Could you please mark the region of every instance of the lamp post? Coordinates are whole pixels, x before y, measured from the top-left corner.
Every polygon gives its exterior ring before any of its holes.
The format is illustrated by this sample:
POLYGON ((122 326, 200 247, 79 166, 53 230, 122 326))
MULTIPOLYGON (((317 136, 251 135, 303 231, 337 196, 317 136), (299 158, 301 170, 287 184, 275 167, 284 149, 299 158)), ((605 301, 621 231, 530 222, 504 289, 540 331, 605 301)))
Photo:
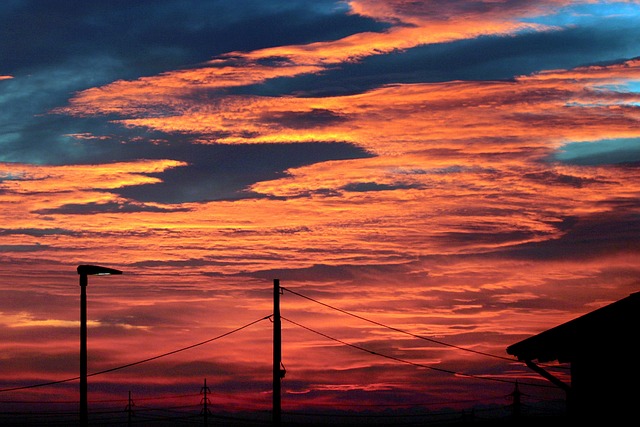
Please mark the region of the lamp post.
POLYGON ((105 267, 93 265, 79 265, 76 270, 80 277, 81 298, 80 305, 80 398, 80 423, 81 427, 88 427, 88 411, 87 388, 87 314, 86 291, 89 275, 107 275, 122 274, 122 271, 105 267))

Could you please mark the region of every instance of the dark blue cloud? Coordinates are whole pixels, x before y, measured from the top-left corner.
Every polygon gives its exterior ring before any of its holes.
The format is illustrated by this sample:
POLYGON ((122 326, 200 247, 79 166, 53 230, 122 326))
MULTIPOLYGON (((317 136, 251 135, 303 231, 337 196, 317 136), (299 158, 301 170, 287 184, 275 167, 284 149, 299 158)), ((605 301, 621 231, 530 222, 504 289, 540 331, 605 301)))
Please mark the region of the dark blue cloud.
POLYGON ((386 184, 382 184, 374 182, 361 182, 359 183, 355 183, 349 184, 343 187, 344 191, 355 192, 361 192, 384 191, 402 189, 420 189, 424 187, 422 184, 408 184, 404 183, 386 184))
POLYGON ((53 214, 73 214, 90 215, 104 213, 122 213, 145 212, 161 212, 186 211, 186 209, 178 208, 174 209, 170 209, 127 202, 125 203, 108 202, 108 203, 69 204, 55 208, 35 210, 34 213, 46 215, 53 214))
POLYGON ((610 139, 597 141, 579 142, 567 143, 554 154, 553 159, 564 163, 582 165, 629 164, 640 163, 640 139, 636 138, 626 138, 621 139, 610 139))
POLYGON ((557 227, 564 233, 556 239, 524 244, 499 251, 501 255, 521 259, 545 260, 582 259, 596 259, 603 256, 611 256, 617 253, 640 253, 640 217, 637 213, 638 201, 634 199, 610 201, 611 210, 581 217, 568 217, 557 227))
POLYGON ((547 171, 541 172, 526 173, 522 175, 522 178, 552 186, 556 186, 556 185, 573 187, 577 188, 581 188, 584 186, 595 183, 602 183, 602 181, 597 179, 580 177, 558 173, 551 171, 547 171))
POLYGON ((259 87, 239 88, 239 92, 246 93, 254 91, 262 95, 303 94, 325 96, 357 93, 387 84, 400 83, 423 83, 459 80, 507 80, 549 69, 567 69, 592 64, 620 62, 638 56, 637 41, 640 36, 640 28, 635 19, 620 17, 607 22, 612 26, 576 26, 554 31, 540 32, 527 32, 509 36, 486 36, 453 42, 419 46, 406 50, 368 57, 359 62, 343 64, 319 75, 306 75, 293 78, 274 79, 259 87))
POLYGON ((22 245, 0 245, 0 252, 38 252, 47 250, 51 247, 47 245, 33 244, 26 244, 22 245))
POLYGON ((344 143, 307 143, 303 144, 219 145, 192 145, 157 148, 153 155, 159 158, 169 158, 187 162, 190 166, 175 168, 153 175, 161 179, 163 183, 128 187, 117 190, 120 195, 142 202, 178 203, 253 197, 258 195, 245 192, 246 188, 255 182, 280 178, 287 169, 315 163, 321 161, 369 157, 370 155, 358 147, 344 143))
POLYGON ((81 57, 106 56, 122 62, 121 78, 133 78, 207 60, 224 52, 240 50, 245 51, 266 47, 335 39, 359 32, 381 30, 385 25, 366 18, 347 14, 347 6, 342 2, 331 0, 314 0, 312 5, 303 0, 272 1, 248 0, 148 0, 119 0, 101 1, 67 0, 60 2, 42 0, 4 1, 0 7, 0 74, 12 74, 24 69, 51 66, 81 57))
POLYGON ((19 229, 0 229, 0 235, 26 235, 36 237, 40 237, 54 235, 58 235, 77 236, 78 233, 70 230, 59 228, 44 228, 40 229, 36 228, 21 228, 19 229))
POLYGON ((294 129, 307 129, 341 123, 347 121, 347 117, 325 109, 314 109, 308 112, 287 112, 263 114, 259 119, 265 123, 274 123, 286 127, 294 129))
MULTIPOLYGON (((250 0, 137 0, 133 2, 126 0, 99 1, 69 0, 58 2, 42 0, 16 0, 0 2, 0 75, 13 75, 13 79, 0 81, 0 161, 22 162, 48 164, 71 163, 91 158, 96 153, 64 135, 98 131, 96 127, 108 127, 107 118, 95 119, 87 129, 88 120, 46 114, 54 108, 65 104, 74 92, 122 79, 126 80, 192 66, 229 51, 245 51, 274 46, 337 39, 357 32, 382 30, 385 25, 366 18, 347 14, 347 6, 343 2, 332 0, 317 0, 311 5, 305 0, 272 1, 250 0)), ((103 154, 113 148, 93 147, 103 154)), ((126 130, 120 130, 122 140, 126 140, 126 130)))

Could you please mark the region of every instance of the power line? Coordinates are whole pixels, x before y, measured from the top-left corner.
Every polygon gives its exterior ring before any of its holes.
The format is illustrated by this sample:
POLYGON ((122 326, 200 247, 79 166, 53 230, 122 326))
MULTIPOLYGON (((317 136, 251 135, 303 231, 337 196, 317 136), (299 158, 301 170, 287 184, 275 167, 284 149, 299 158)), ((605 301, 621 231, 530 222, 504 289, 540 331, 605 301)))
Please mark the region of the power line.
POLYGON ((270 318, 273 315, 269 315, 249 323, 245 325, 210 339, 176 350, 128 364, 113 368, 108 369, 91 374, 90 376, 98 375, 110 372, 137 365, 154 360, 170 355, 200 346, 227 336, 253 325, 259 322, 270 318))
POLYGON ((342 313, 359 319, 385 328, 411 336, 420 339, 435 343, 441 345, 481 355, 495 358, 509 361, 510 362, 515 362, 516 360, 509 358, 492 354, 466 348, 447 343, 426 337, 419 335, 394 327, 366 318, 336 307, 330 305, 281 286, 280 288, 298 296, 342 313))
MULTIPOLYGON (((0 400, 0 403, 4 404, 8 403, 23 404, 40 404, 44 403, 49 404, 76 404, 78 400, 8 400, 0 400)), ((198 396, 200 394, 192 393, 193 394, 168 395, 136 398, 137 401, 148 400, 160 400, 182 398, 198 396)), ((90 400, 91 403, 124 403, 128 401, 124 398, 120 398, 118 399, 106 399, 90 400)))
MULTIPOLYGON (((514 384, 514 381, 491 377, 479 376, 471 374, 462 373, 446 369, 431 366, 388 355, 371 350, 364 347, 335 338, 323 333, 281 316, 282 319, 311 332, 342 344, 371 354, 377 356, 403 363, 419 367, 463 377, 514 384)), ((527 383, 526 385, 550 388, 556 388, 555 386, 540 384, 527 383)))
POLYGON ((498 395, 490 396, 479 399, 478 398, 470 399, 442 400, 435 401, 431 399, 429 402, 423 401, 417 401, 402 403, 328 403, 314 402, 314 407, 348 408, 401 408, 422 407, 433 404, 444 405, 467 403, 476 403, 491 402, 498 398, 504 398, 505 394, 500 394, 498 395))
MULTIPOLYGON (((213 338, 191 345, 175 350, 135 362, 104 370, 92 373, 86 376, 95 376, 115 371, 148 362, 200 346, 225 337, 253 325, 259 322, 270 318, 272 315, 270 314, 233 330, 225 333, 213 338)), ((0 389, 0 392, 14 391, 39 387, 63 383, 73 381, 78 379, 81 377, 74 377, 62 380, 17 387, 2 389, 0 389)))

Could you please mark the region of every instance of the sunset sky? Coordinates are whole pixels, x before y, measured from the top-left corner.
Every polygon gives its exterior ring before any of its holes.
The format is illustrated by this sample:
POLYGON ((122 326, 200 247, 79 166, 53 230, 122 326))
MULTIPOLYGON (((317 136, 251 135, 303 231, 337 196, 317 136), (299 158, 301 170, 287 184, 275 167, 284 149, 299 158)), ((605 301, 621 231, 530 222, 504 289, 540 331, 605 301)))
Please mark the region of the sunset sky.
MULTIPOLYGON (((270 411, 274 280, 282 284, 283 413, 403 409, 460 410, 486 405, 508 405, 517 380, 525 403, 533 406, 564 399, 565 394, 505 352, 509 345, 640 291, 640 1, 500 0, 452 1, 366 0, 104 0, 12 0, 0 2, 0 412, 13 411, 25 402, 51 402, 53 409, 78 400, 79 296, 77 265, 95 264, 123 270, 123 276, 88 277, 89 373, 89 408, 126 405, 129 390, 139 406, 196 405, 206 377, 213 411, 270 411)), ((548 368, 568 382, 568 371, 563 366, 548 368)))

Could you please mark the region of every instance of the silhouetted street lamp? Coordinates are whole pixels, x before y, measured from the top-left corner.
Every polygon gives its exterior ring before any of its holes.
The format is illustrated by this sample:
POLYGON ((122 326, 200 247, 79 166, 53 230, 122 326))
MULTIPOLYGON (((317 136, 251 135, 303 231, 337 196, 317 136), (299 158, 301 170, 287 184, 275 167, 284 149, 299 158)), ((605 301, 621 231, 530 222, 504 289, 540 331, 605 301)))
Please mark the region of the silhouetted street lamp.
POLYGON ((80 276, 81 297, 80 306, 81 317, 80 334, 80 425, 83 427, 88 427, 88 411, 87 388, 87 317, 86 290, 89 275, 107 275, 122 274, 122 271, 105 267, 93 265, 78 265, 77 272, 80 276))

